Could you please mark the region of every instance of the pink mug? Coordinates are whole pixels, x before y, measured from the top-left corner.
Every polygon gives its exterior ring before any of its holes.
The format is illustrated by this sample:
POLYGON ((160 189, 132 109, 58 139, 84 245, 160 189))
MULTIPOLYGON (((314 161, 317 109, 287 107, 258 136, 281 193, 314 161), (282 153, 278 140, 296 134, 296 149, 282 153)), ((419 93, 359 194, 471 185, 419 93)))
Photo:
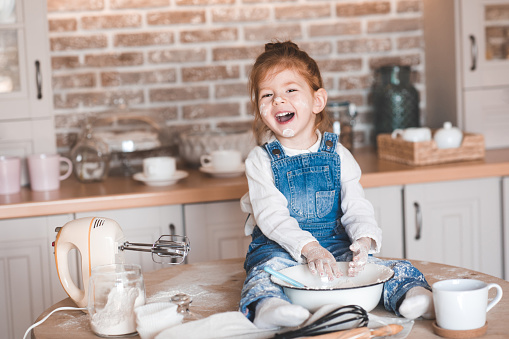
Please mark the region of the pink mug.
POLYGON ((20 192, 21 186, 21 159, 17 157, 9 156, 0 156, 0 194, 4 195, 16 193, 20 192))
POLYGON ((73 167, 70 159, 63 157, 58 154, 33 154, 28 156, 28 165, 31 189, 34 191, 45 191, 58 190, 60 186, 60 181, 66 179, 71 175, 73 167), (60 169, 60 162, 65 162, 68 167, 67 171, 62 175, 60 169))

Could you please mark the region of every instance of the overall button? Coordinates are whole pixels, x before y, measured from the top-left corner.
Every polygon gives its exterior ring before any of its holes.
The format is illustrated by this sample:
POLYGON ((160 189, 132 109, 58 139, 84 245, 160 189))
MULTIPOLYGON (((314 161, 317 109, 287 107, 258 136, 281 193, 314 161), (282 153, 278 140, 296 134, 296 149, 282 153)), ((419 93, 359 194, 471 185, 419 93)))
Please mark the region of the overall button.
POLYGON ((280 150, 278 149, 274 149, 273 148, 272 153, 277 156, 281 154, 280 150))
POLYGON ((333 142, 330 140, 326 140, 325 144, 326 144, 327 147, 332 147, 333 146, 333 142))

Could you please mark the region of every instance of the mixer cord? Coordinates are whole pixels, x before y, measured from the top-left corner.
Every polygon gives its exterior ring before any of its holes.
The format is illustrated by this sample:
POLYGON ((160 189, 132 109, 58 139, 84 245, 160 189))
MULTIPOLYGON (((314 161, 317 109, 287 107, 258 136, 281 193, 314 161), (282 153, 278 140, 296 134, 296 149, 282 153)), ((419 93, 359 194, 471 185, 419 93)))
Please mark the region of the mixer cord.
POLYGON ((54 313, 58 311, 69 310, 86 310, 87 308, 66 307, 65 307, 60 307, 50 312, 48 315, 38 322, 30 326, 25 333, 23 339, 26 339, 28 334, 29 334, 32 329, 38 326, 44 322, 54 313))

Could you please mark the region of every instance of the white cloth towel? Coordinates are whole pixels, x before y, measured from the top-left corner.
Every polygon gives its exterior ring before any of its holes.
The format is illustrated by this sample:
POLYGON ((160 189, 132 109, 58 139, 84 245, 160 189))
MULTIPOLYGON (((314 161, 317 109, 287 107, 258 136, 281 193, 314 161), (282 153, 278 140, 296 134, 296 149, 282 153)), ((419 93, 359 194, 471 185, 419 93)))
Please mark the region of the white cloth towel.
POLYGON ((182 323, 183 315, 177 312, 177 305, 170 302, 158 302, 143 305, 136 308, 135 309, 137 329, 138 333, 142 339, 153 339, 161 332, 166 329, 182 323))
MULTIPOLYGON (((292 328, 279 328, 268 330, 258 328, 240 312, 227 312, 215 314, 203 319, 182 323, 182 316, 176 310, 176 305, 168 302, 143 305, 135 309, 137 317, 137 329, 141 339, 216 339, 220 338, 259 339, 271 338, 277 333, 292 330, 292 328)), ((408 336, 412 328, 414 321, 398 317, 380 317, 369 313, 369 328, 375 328, 389 324, 399 324, 404 327, 403 331, 391 337, 391 339, 402 339, 408 336)), ((307 320, 303 326, 309 325, 328 313, 339 305, 324 305, 307 320)), ((334 327, 335 330, 342 330, 352 328, 354 324, 351 323, 334 327)))

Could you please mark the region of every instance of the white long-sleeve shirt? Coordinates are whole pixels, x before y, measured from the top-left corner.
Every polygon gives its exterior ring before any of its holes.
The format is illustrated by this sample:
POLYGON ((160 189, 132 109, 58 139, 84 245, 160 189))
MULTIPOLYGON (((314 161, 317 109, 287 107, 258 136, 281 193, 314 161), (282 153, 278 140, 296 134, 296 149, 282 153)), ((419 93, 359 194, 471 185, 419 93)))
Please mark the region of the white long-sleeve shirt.
MULTIPOLYGON (((241 207, 244 212, 252 213, 245 226, 245 235, 251 235, 256 224, 265 236, 281 245, 297 262, 302 263, 301 252, 302 248, 308 243, 316 240, 310 233, 301 229, 296 219, 290 216, 287 199, 275 186, 271 165, 270 157, 262 147, 255 147, 249 154, 246 160, 246 174, 248 181, 249 191, 241 199, 241 207)), ((362 237, 368 237, 374 240, 370 253, 378 253, 381 247, 382 233, 374 217, 373 205, 365 198, 363 189, 359 182, 361 175, 361 169, 351 154, 345 147, 338 143, 337 151, 341 160, 341 206, 343 213, 341 220, 347 234, 352 242, 362 237)), ((318 141, 308 149, 300 150, 283 147, 286 156, 293 156, 305 153, 318 152, 321 140, 321 135, 318 131, 318 141)))

